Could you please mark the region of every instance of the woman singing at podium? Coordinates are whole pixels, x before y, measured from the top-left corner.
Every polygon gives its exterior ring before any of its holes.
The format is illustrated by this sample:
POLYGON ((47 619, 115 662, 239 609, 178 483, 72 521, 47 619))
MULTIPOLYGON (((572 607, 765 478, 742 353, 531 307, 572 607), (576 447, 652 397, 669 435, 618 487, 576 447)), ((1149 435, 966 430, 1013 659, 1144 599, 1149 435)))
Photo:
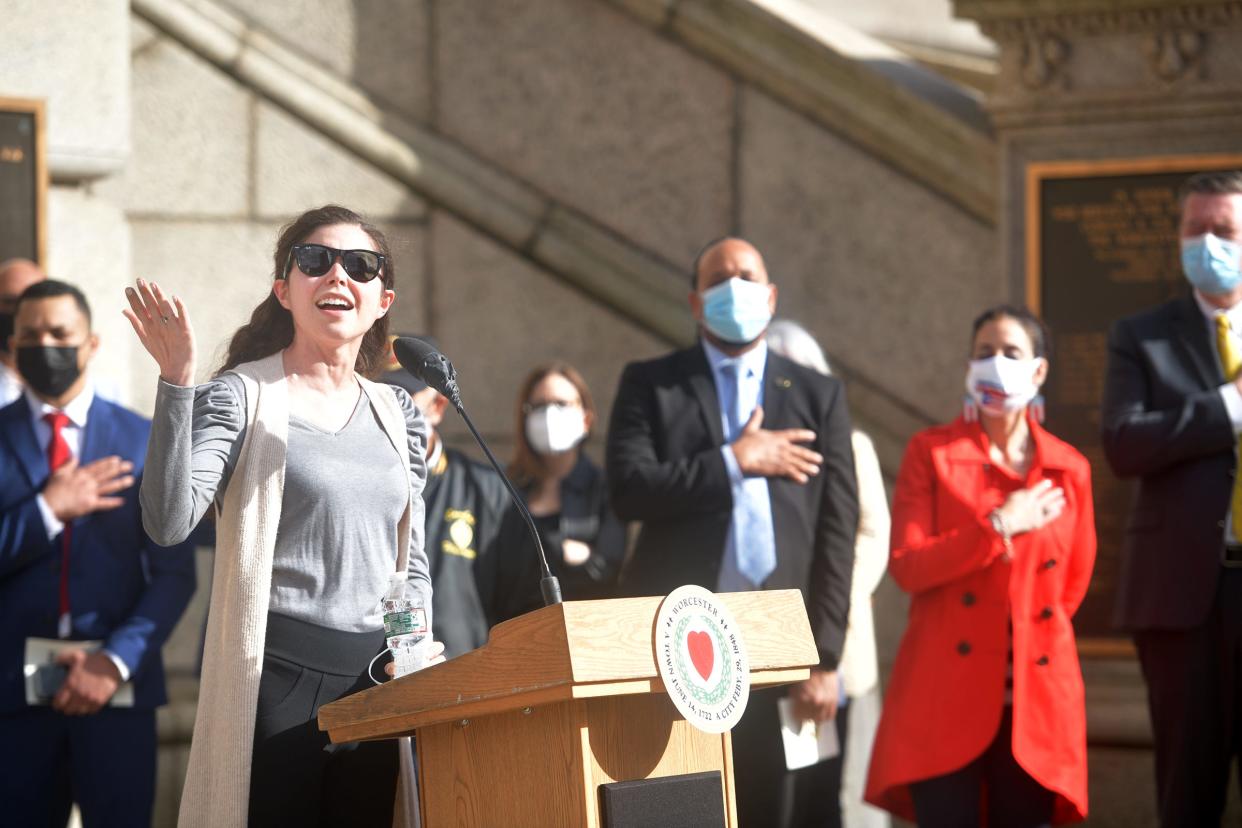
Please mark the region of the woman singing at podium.
MULTIPOLYGON (((380 602, 395 571, 404 572, 429 613, 431 587, 424 547, 425 432, 422 416, 404 391, 364 379, 382 369, 395 281, 393 259, 383 234, 349 209, 331 205, 307 212, 283 229, 276 243, 272 289, 230 341, 224 365, 214 379, 195 388, 195 339, 185 304, 153 283, 140 281, 126 292, 130 308, 124 312, 159 368, 160 378, 141 498, 146 529, 161 544, 186 538, 209 508, 215 506, 217 544, 198 707, 180 815, 181 825, 391 825, 399 755, 391 741, 331 745, 315 724, 318 707, 368 685, 368 664, 384 644, 380 602)), ((221 267, 229 266, 227 251, 218 251, 221 267)))

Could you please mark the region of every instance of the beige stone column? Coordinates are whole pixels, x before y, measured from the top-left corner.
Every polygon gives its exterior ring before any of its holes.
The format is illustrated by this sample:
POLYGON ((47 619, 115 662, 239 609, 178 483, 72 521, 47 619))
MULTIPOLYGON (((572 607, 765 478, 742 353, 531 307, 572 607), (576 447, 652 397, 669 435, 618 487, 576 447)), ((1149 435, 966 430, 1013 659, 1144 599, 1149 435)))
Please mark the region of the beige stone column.
POLYGON ((6 48, 0 51, 0 96, 36 98, 46 101, 48 162, 51 181, 48 210, 48 274, 81 286, 95 310, 95 325, 102 338, 102 349, 94 365, 105 389, 123 397, 128 393, 133 335, 119 312, 120 288, 130 274, 130 239, 125 217, 117 206, 95 195, 92 184, 122 169, 130 152, 129 32, 128 5, 124 0, 71 0, 58 6, 54 14, 39 0, 15 0, 5 4, 3 14, 6 48))

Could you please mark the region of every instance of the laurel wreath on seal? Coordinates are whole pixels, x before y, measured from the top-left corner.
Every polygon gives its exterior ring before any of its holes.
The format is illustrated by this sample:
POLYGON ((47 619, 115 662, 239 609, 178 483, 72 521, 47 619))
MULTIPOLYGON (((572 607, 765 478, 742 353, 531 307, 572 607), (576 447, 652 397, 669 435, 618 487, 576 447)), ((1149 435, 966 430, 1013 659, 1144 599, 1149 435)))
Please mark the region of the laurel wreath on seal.
MULTIPOLYGON (((719 703, 727 695, 733 667, 731 658, 725 657, 723 661, 721 679, 711 691, 704 691, 697 686, 694 681, 685 681, 687 688, 696 701, 703 705, 713 706, 719 703)), ((728 653, 724 638, 715 623, 703 616, 708 621, 707 625, 718 646, 718 653, 728 653)), ((675 646, 675 660, 678 671, 684 676, 690 675, 683 653, 683 647, 675 646)), ((688 616, 680 621, 676 630, 674 640, 680 642, 684 640, 684 633, 692 618, 688 616)))

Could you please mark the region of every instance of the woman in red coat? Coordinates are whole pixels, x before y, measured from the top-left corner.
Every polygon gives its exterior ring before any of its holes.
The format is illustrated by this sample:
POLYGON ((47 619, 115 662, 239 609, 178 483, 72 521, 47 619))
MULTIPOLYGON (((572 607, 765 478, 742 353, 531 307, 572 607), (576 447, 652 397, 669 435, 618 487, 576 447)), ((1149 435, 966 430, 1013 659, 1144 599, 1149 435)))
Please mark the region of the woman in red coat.
POLYGON ((1089 464, 1078 451, 1045 431, 1027 409, 1048 372, 1046 332, 1030 312, 1002 305, 986 312, 975 321, 967 386, 978 410, 977 422, 962 419, 918 433, 909 444, 901 468, 894 497, 890 573, 912 597, 908 623, 892 673, 872 757, 865 799, 923 826, 1032 827, 1083 820, 1088 812, 1084 693, 1071 619, 1088 588, 1096 547, 1089 464))

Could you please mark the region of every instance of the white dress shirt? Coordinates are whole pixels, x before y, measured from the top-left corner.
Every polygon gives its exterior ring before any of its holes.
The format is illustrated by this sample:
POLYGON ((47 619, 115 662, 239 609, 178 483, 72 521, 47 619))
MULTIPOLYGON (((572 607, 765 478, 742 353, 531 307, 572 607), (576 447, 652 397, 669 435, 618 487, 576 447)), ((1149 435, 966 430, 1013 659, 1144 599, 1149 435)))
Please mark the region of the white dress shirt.
MULTIPOLYGON (((71 458, 79 457, 83 431, 86 424, 88 412, 94 398, 93 389, 89 381, 83 391, 61 410, 41 400, 28 388, 24 392, 30 411, 34 432, 42 455, 46 457, 52 437, 52 427, 43 419, 45 415, 63 410, 70 420, 62 431, 71 458)), ((50 541, 64 530, 64 524, 55 516, 42 494, 38 494, 37 501, 50 541)))
MULTIPOLYGON (((1196 289, 1194 298, 1205 318, 1211 343, 1217 366, 1223 370, 1217 345, 1217 317, 1224 315, 1228 319, 1230 334, 1237 349, 1242 353, 1242 302, 1226 310, 1219 309, 1209 304, 1196 289)), ((1231 380, 1218 388, 1236 434, 1242 434, 1242 394, 1231 380)))
MULTIPOLYGON (((43 419, 46 414, 62 411, 69 419, 61 433, 67 445, 70 457, 79 458, 88 413, 96 394, 89 379, 82 392, 63 408, 59 409, 40 399, 27 387, 24 392, 31 415, 33 429, 41 452, 46 457, 52 438, 52 427, 43 419)), ((65 524, 57 518, 40 492, 36 501, 44 522, 50 541, 64 532, 65 524)), ((122 681, 128 681, 130 677, 128 668, 120 658, 106 650, 102 650, 116 666, 122 681)))
MULTIPOLYGON (((730 357, 703 339, 702 344, 712 372, 718 400, 720 399, 719 388, 724 380, 724 365, 728 362, 739 363, 738 390, 739 407, 751 411, 756 407, 763 404, 763 383, 768 349, 766 341, 761 341, 758 346, 737 357, 730 357)), ((729 445, 740 435, 731 434, 727 413, 721 410, 722 430, 726 443, 721 449, 732 483, 737 484, 743 480, 743 474, 729 445)))
MULTIPOLYGON (((753 412, 754 408, 763 404, 763 386, 768 350, 766 341, 761 341, 756 347, 737 357, 730 357, 703 339, 702 343, 717 391, 717 399, 721 400, 720 387, 726 380, 725 365, 732 362, 738 364, 738 410, 753 412)), ((758 589, 759 585, 753 583, 739 570, 732 524, 726 542, 726 547, 717 583, 717 592, 748 591, 758 589)), ((732 433, 728 415, 721 406, 721 422, 725 443, 720 450, 729 476, 734 503, 742 497, 745 478, 730 445, 741 433, 732 433)))

